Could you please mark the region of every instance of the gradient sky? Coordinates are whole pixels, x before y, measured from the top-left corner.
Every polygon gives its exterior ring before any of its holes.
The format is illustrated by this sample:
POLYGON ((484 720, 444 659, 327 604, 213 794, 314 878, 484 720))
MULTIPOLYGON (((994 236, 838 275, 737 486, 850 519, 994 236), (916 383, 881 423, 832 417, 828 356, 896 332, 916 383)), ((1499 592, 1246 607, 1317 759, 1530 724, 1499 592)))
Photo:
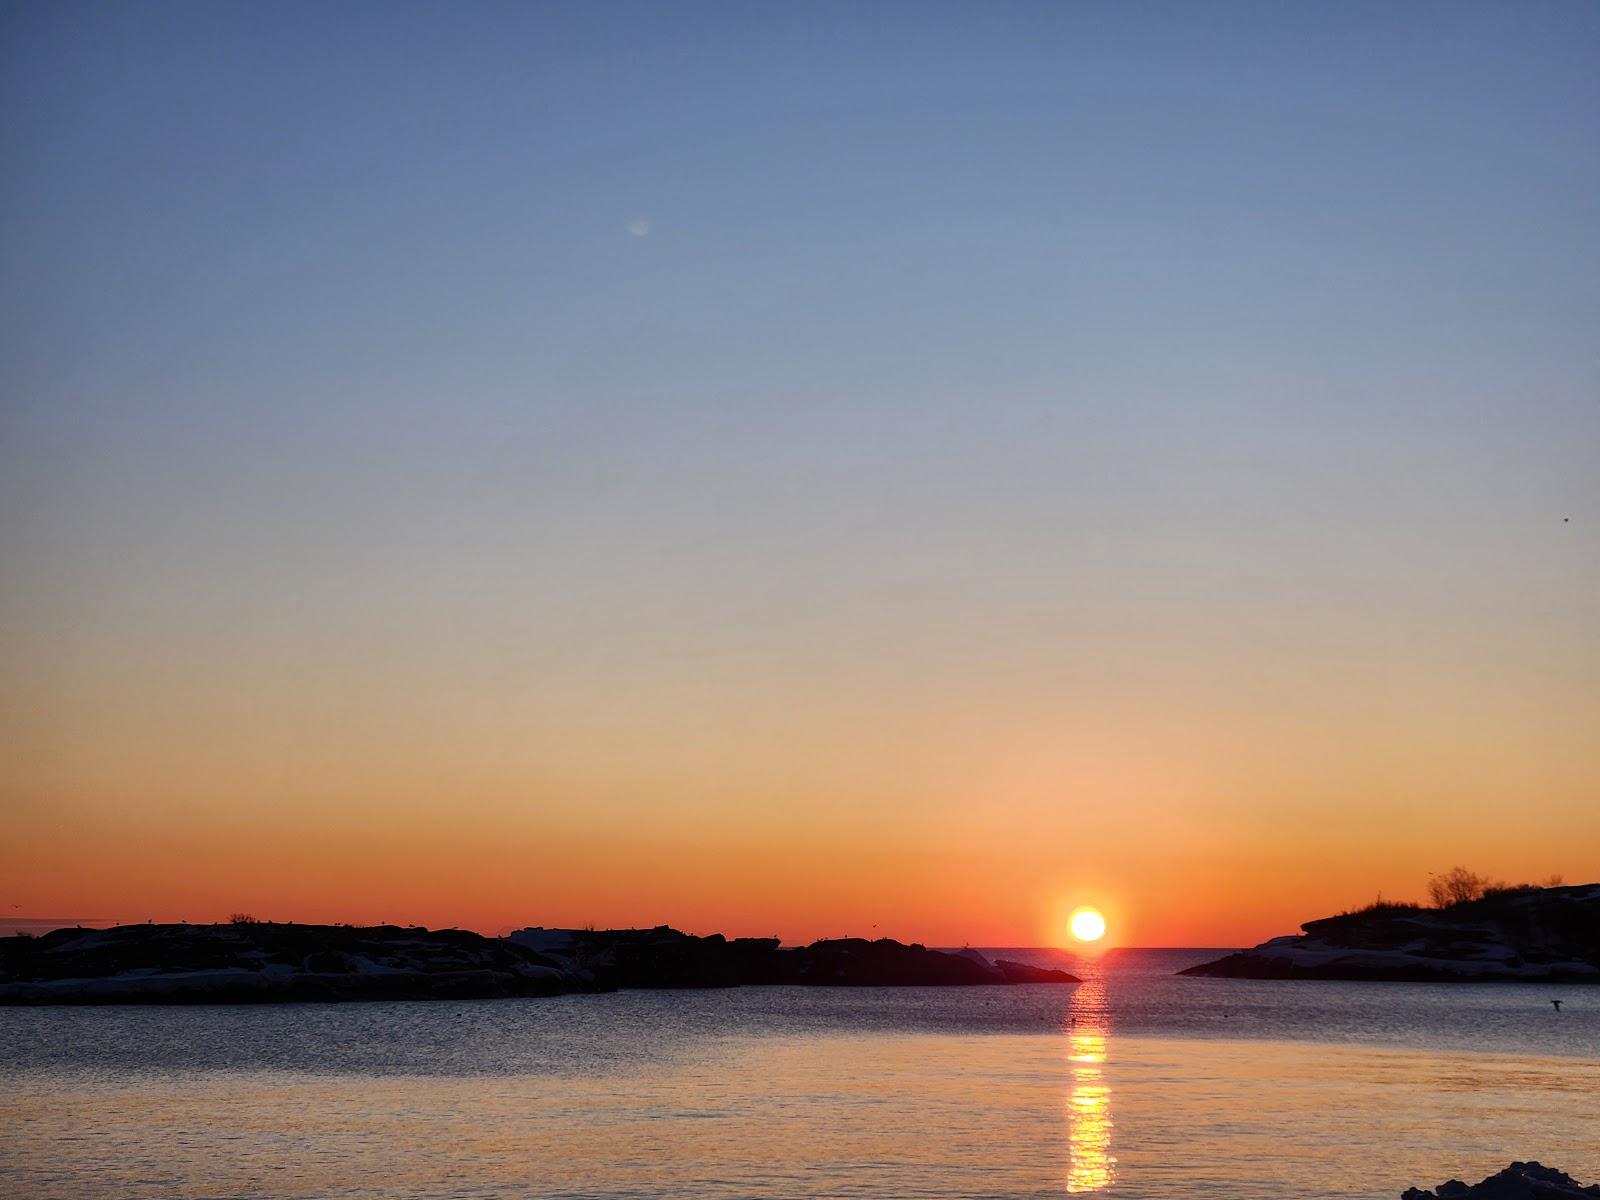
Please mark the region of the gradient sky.
POLYGON ((1245 944, 1374 895, 1420 896, 1428 873, 1459 862, 1496 876, 1600 878, 1600 6, 1564 4, 407 5, 8 3, 0 22, 0 917, 394 919, 469 926, 656 923, 799 938, 871 931, 938 943, 1052 942, 1074 903, 1101 903, 1124 944, 1245 944))

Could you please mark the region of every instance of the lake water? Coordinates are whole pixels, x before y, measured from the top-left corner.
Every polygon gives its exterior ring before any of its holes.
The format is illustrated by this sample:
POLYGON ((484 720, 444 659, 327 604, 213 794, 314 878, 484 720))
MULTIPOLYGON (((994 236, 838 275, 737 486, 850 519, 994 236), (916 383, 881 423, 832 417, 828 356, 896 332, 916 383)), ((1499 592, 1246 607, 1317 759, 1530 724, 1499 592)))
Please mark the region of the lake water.
POLYGON ((1220 951, 1116 951, 1094 960, 1035 950, 999 954, 1074 970, 1083 985, 929 989, 754 988, 496 1001, 246 1007, 0 1009, 0 1192, 17 1197, 1006 1197, 1395 1198, 1405 1186, 1485 1176, 1513 1159, 1540 1159, 1589 1182, 1600 1180, 1600 987, 1298 983, 1176 978, 1173 972, 1220 951))

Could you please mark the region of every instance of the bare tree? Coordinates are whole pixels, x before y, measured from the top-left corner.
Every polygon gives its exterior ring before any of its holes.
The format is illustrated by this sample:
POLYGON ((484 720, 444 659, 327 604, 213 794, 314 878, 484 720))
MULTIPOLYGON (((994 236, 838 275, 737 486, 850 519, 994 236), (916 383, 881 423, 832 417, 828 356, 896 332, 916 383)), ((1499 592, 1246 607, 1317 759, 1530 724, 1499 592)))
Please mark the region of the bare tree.
POLYGON ((1442 908, 1479 899, 1483 896, 1489 885, 1489 880, 1461 866, 1455 866, 1450 871, 1430 878, 1428 888, 1430 897, 1435 907, 1442 908))

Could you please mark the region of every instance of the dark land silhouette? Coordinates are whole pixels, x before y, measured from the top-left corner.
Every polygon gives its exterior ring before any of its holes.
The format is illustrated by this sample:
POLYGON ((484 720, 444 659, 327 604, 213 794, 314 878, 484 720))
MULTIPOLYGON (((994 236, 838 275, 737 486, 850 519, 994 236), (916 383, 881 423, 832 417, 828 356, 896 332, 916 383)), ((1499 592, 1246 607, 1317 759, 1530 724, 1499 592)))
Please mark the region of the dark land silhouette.
POLYGON ((1578 886, 1477 888, 1470 896, 1436 908, 1379 902, 1367 908, 1304 923, 1301 934, 1275 938, 1251 949, 1181 971, 1183 975, 1275 979, 1490 982, 1495 981, 1600 983, 1600 883, 1578 886))
POLYGON ((0 1004, 205 1003, 486 998, 611 991, 621 988, 709 988, 767 984, 839 986, 944 986, 1079 982, 1065 972, 1002 961, 992 963, 974 952, 948 953, 889 940, 835 939, 787 949, 776 939, 689 935, 665 926, 642 930, 524 930, 500 939, 465 931, 393 926, 313 925, 236 920, 225 924, 148 924, 99 929, 59 929, 42 936, 0 938, 0 1004))

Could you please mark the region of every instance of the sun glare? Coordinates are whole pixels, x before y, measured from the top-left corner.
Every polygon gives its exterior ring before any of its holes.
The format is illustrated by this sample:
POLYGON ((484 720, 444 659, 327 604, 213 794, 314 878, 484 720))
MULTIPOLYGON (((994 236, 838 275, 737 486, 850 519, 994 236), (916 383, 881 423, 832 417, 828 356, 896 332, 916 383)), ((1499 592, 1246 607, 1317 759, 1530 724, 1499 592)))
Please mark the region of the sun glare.
POLYGON ((1104 917, 1098 910, 1091 908, 1081 908, 1074 911, 1070 919, 1069 925, 1072 935, 1081 942, 1096 942, 1103 937, 1106 931, 1106 923, 1104 917))

